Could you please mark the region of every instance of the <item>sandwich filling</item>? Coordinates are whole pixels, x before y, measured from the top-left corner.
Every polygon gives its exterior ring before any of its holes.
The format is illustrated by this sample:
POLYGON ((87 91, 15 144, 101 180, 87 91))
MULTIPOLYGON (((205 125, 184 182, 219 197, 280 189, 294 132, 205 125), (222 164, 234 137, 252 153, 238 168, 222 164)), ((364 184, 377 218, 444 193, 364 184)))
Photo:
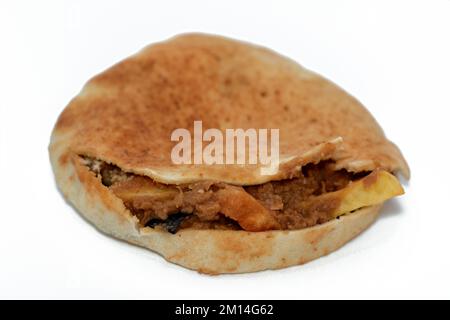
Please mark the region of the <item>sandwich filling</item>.
POLYGON ((334 170, 333 161, 322 161, 317 164, 309 164, 303 167, 290 179, 269 182, 252 186, 238 186, 216 181, 204 181, 181 185, 169 185, 158 183, 148 177, 125 172, 116 166, 93 158, 82 157, 85 164, 117 197, 121 199, 126 207, 139 221, 141 227, 161 228, 173 233, 185 228, 198 229, 221 229, 255 231, 278 230, 292 230, 305 228, 324 223, 341 215, 363 207, 380 203, 396 195, 402 194, 403 190, 397 179, 387 171, 377 170, 372 172, 352 173, 345 170, 334 170))

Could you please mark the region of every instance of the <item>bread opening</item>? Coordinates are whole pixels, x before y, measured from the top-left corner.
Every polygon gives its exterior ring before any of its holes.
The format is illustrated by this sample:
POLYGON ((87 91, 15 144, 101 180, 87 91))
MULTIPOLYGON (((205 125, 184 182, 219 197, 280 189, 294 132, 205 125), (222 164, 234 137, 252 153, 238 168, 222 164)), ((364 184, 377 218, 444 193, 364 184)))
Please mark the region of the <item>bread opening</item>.
POLYGON ((309 164, 301 168, 293 178, 251 186, 237 186, 215 181, 202 181, 190 184, 168 185, 155 182, 151 178, 123 171, 117 166, 93 158, 82 156, 84 164, 101 179, 102 184, 110 189, 138 219, 141 227, 161 228, 173 233, 185 228, 200 229, 215 229, 260 231, 277 229, 282 230, 301 229, 323 223, 335 218, 334 213, 340 204, 340 197, 323 197, 322 195, 335 192, 348 186, 350 182, 360 179, 368 174, 368 172, 355 174, 344 170, 333 171, 333 161, 322 161, 317 164, 309 164))

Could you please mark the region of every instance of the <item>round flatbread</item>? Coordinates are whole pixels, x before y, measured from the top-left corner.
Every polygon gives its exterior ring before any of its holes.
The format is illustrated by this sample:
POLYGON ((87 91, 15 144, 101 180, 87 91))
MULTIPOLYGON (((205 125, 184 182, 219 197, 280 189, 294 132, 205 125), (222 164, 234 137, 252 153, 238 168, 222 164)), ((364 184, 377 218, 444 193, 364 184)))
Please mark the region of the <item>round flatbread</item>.
POLYGON ((161 230, 140 227, 137 219, 102 181, 82 163, 81 156, 94 158, 114 165, 126 172, 146 176, 160 183, 179 184, 210 180, 245 186, 289 178, 293 169, 324 160, 332 160, 336 170, 344 169, 350 172, 368 172, 381 169, 409 177, 409 168, 398 148, 385 137, 383 131, 370 114, 357 100, 331 82, 273 51, 254 45, 221 37, 201 34, 189 34, 176 37, 164 42, 153 44, 91 79, 65 109, 59 118, 53 131, 49 151, 58 186, 67 198, 86 218, 103 231, 116 237, 156 251, 172 262, 206 273, 235 273, 280 268, 304 263, 333 251, 362 231, 376 218, 380 205, 364 208, 323 224, 301 230, 252 232, 229 230, 206 230, 182 229, 174 235, 161 230), (201 120, 204 128, 276 128, 280 130, 280 169, 269 175, 262 175, 259 165, 178 165, 173 163, 170 156, 174 145, 169 136, 177 127, 192 130, 194 120, 201 120))

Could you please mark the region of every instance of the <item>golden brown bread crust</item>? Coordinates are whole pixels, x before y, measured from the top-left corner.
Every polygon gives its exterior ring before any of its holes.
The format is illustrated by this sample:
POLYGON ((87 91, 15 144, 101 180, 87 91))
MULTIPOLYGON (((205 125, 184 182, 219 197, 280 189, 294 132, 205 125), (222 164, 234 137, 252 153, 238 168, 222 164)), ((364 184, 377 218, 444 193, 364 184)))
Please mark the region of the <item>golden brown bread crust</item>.
POLYGON ((364 229, 376 218, 380 206, 361 209, 354 213, 315 227, 296 231, 253 232, 208 230, 182 230, 175 235, 147 228, 140 229, 136 218, 132 216, 121 201, 79 161, 79 154, 94 157, 115 164, 126 171, 146 175, 158 181, 168 183, 183 183, 205 179, 223 181, 240 185, 257 184, 276 179, 288 177, 293 168, 325 159, 334 159, 338 167, 358 172, 380 168, 409 176, 409 169, 398 148, 386 139, 381 129, 372 117, 358 101, 329 81, 301 67, 292 61, 264 48, 216 36, 191 34, 182 36, 148 47, 90 80, 79 95, 73 99, 61 115, 54 129, 49 150, 58 185, 64 194, 86 218, 103 231, 124 240, 156 251, 172 262, 206 273, 236 273, 280 268, 303 263, 334 251, 364 229), (262 176, 256 166, 193 166, 173 165, 170 159, 171 148, 170 133, 177 128, 192 129, 193 120, 203 120, 203 128, 280 128, 280 155, 283 162, 278 173, 272 176, 262 176))
POLYGON ((386 139, 382 130, 367 110, 354 98, 326 79, 267 49, 237 41, 215 36, 196 34, 189 34, 176 37, 168 41, 152 45, 90 80, 79 95, 75 97, 61 115, 57 123, 53 134, 57 136, 65 135, 67 148, 76 153, 89 155, 115 164, 125 170, 149 176, 160 182, 173 183, 188 182, 207 178, 237 184, 255 184, 286 177, 292 165, 284 165, 275 176, 261 176, 257 166, 244 166, 173 165, 170 158, 171 149, 175 145, 170 139, 171 132, 178 127, 192 130, 194 120, 203 120, 203 128, 280 128, 280 160, 298 165, 328 157, 336 160, 338 166, 353 171, 371 170, 381 168, 394 172, 401 171, 405 176, 409 176, 409 169, 398 148, 386 139), (340 147, 337 153, 328 147, 327 152, 320 150, 312 154, 311 149, 322 143, 330 141, 336 147, 340 147))

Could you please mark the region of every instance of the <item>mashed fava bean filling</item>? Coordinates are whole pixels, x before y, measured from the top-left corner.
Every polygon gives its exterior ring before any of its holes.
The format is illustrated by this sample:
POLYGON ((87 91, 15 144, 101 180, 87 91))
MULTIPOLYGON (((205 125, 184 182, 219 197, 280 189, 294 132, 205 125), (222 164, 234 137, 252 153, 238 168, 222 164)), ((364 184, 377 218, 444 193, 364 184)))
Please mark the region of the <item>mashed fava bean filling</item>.
POLYGON ((318 196, 345 188, 350 182, 363 177, 369 173, 354 174, 344 170, 333 170, 331 161, 323 161, 316 164, 309 164, 301 168, 293 178, 251 186, 233 186, 222 182, 206 181, 182 185, 168 185, 157 183, 150 178, 125 172, 116 166, 102 161, 86 157, 82 157, 85 163, 117 197, 121 199, 132 214, 136 216, 142 227, 162 228, 172 233, 184 228, 201 229, 248 230, 245 223, 233 211, 236 207, 249 212, 264 212, 264 218, 269 221, 268 229, 292 230, 305 228, 326 222, 334 218, 333 214, 340 202, 339 199, 318 197, 318 196))

